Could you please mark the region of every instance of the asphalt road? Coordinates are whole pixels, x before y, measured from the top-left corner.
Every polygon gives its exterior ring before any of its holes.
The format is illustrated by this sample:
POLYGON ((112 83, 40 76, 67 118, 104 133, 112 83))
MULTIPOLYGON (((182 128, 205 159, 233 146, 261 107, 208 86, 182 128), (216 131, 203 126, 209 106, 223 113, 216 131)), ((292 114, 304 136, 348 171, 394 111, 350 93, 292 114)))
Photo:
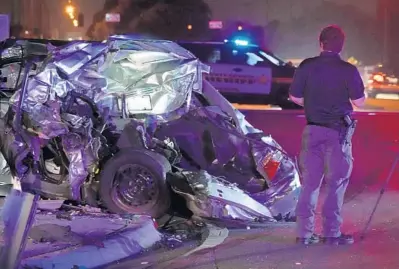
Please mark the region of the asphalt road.
MULTIPOLYGON (((374 268, 395 269, 399 268, 399 257, 397 253, 399 246, 399 189, 393 187, 389 188, 383 197, 364 240, 360 241, 359 237, 376 201, 383 182, 370 182, 368 186, 350 185, 343 212, 345 221, 343 231, 355 234, 357 241, 353 246, 332 246, 318 245, 307 247, 295 244, 295 225, 272 225, 266 228, 257 230, 230 230, 229 236, 223 243, 212 249, 192 254, 186 257, 181 256, 194 246, 185 247, 170 251, 160 250, 156 252, 146 254, 107 268, 110 269, 161 269, 165 268, 182 269, 186 268, 195 269, 312 269, 357 269, 374 268)), ((318 227, 320 231, 320 209, 318 209, 318 227)), ((320 203, 321 205, 324 198, 322 194, 320 203)), ((392 182, 394 186, 399 185, 392 182)))

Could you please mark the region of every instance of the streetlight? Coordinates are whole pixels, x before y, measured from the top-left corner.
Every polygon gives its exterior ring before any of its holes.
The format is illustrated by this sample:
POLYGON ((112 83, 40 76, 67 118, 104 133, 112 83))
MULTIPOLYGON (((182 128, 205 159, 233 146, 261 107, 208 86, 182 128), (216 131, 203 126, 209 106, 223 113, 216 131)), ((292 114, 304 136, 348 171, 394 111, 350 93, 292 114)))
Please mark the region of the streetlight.
POLYGON ((75 8, 72 4, 68 4, 65 8, 65 12, 68 14, 73 14, 75 12, 75 8))
POLYGON ((76 7, 72 4, 71 0, 69 0, 67 6, 65 7, 65 11, 68 15, 71 20, 74 20, 75 19, 75 15, 76 7))
POLYGON ((68 16, 71 20, 74 27, 81 27, 83 24, 83 16, 81 12, 78 17, 77 19, 76 17, 76 13, 77 9, 75 5, 72 2, 72 0, 68 0, 68 4, 65 7, 65 11, 68 16))
POLYGON ((187 29, 189 30, 193 30, 191 29, 193 28, 191 24, 189 24, 188 26, 187 24, 187 29))

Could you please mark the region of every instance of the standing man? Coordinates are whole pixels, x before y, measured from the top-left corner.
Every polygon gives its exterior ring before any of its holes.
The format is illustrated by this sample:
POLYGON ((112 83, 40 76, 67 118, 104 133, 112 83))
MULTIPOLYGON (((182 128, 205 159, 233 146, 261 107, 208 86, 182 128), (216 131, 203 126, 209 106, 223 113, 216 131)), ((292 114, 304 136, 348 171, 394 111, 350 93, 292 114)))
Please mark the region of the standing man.
POLYGON ((342 224, 341 210, 345 193, 352 170, 353 161, 351 139, 348 135, 348 131, 352 128, 355 122, 350 118, 353 111, 352 104, 358 107, 363 106, 365 101, 364 85, 356 67, 341 59, 339 55, 343 48, 345 37, 342 29, 334 25, 323 29, 318 40, 322 51, 319 56, 304 60, 297 69, 290 90, 290 100, 304 107, 307 123, 302 135, 302 146, 300 156, 300 167, 302 174, 302 189, 296 210, 297 220, 297 242, 303 244, 311 244, 318 243, 321 238, 324 243, 339 244, 351 244, 355 241, 352 236, 341 233, 340 229, 342 224), (323 176, 328 187, 328 192, 323 208, 323 238, 314 233, 314 225, 315 211, 323 176))

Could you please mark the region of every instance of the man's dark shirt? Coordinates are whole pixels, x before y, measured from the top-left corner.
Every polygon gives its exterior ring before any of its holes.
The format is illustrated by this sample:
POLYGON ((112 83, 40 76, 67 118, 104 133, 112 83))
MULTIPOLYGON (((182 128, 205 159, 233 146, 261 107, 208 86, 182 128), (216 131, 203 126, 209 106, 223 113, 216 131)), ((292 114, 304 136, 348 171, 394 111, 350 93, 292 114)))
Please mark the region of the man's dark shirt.
POLYGON ((293 82, 290 88, 290 94, 295 97, 300 98, 304 98, 304 106, 306 117, 308 122, 320 124, 334 125, 342 120, 344 116, 352 113, 353 109, 350 100, 355 100, 364 97, 364 85, 360 75, 356 67, 349 63, 342 60, 338 54, 331 52, 323 52, 318 56, 304 60, 296 70, 293 82))

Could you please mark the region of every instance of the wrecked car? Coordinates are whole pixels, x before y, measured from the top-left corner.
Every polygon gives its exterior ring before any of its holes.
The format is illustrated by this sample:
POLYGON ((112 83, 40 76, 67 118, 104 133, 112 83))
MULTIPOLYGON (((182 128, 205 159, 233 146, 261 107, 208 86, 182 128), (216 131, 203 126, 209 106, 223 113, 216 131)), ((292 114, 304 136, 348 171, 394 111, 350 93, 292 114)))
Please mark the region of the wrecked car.
POLYGON ((103 42, 78 41, 61 43, 45 40, 9 40, 1 54, 2 86, 9 107, 0 120, 1 152, 8 165, 9 175, 19 181, 23 191, 40 195, 48 199, 72 200, 78 203, 101 208, 110 213, 148 215, 157 218, 171 212, 190 218, 194 216, 204 219, 232 219, 248 221, 262 221, 287 220, 292 218, 301 186, 295 162, 272 137, 255 128, 212 86, 202 77, 210 69, 192 54, 172 41, 137 39, 127 36, 113 36, 103 42))

